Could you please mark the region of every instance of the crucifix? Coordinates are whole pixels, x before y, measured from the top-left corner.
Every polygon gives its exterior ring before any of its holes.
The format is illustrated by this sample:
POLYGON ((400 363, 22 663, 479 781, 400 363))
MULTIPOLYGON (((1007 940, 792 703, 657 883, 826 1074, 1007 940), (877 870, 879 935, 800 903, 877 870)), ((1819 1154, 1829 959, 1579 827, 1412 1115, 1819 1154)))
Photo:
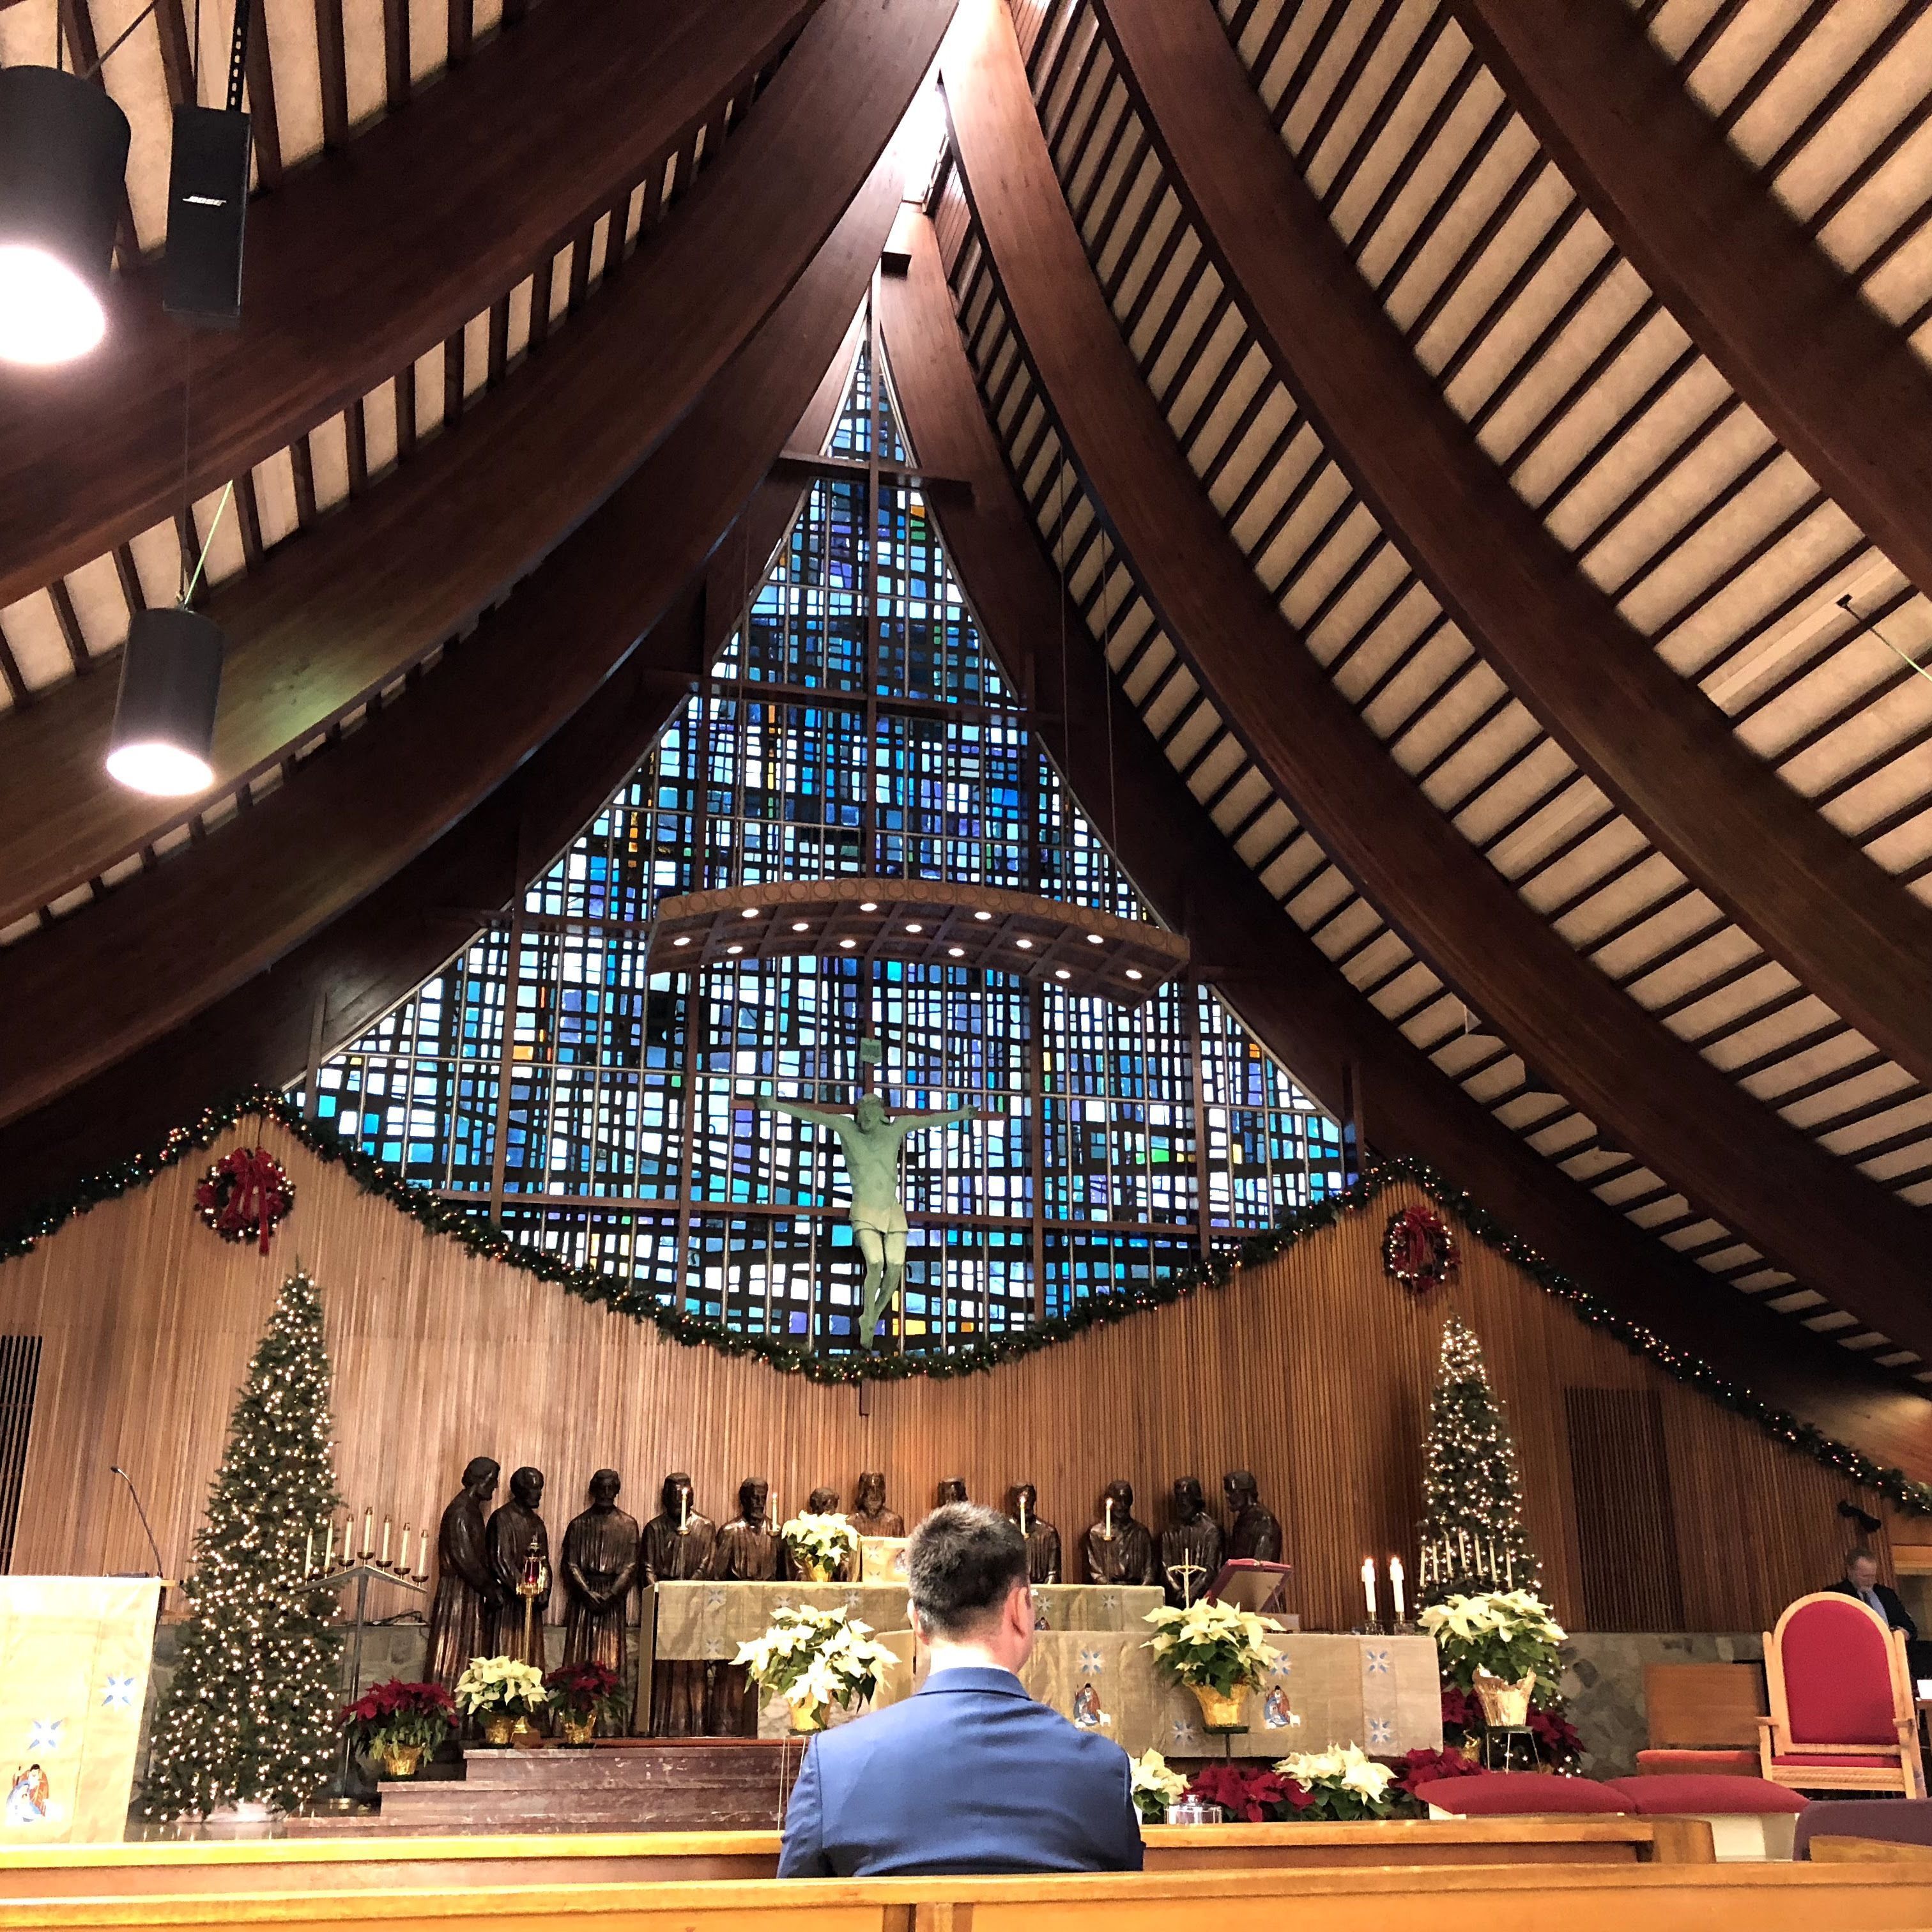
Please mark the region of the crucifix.
POLYGON ((1164 1566, 1164 1573, 1181 1597, 1181 1608, 1190 1607, 1193 1600, 1198 1580, 1204 1578, 1208 1574, 1204 1566, 1190 1561, 1184 1556, 1181 1562, 1164 1566))

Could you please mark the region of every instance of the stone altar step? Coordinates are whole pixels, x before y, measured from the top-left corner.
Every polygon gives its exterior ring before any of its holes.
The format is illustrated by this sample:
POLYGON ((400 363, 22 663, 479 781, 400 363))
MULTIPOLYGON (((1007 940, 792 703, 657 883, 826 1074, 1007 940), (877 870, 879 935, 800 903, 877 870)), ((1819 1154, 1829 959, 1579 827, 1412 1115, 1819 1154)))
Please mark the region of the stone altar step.
POLYGON ((464 1830, 533 1832, 776 1829, 802 1754, 799 1745, 777 1740, 696 1738, 618 1741, 587 1750, 473 1750, 466 1753, 462 1780, 382 1781, 379 1828, 384 1833, 464 1830))

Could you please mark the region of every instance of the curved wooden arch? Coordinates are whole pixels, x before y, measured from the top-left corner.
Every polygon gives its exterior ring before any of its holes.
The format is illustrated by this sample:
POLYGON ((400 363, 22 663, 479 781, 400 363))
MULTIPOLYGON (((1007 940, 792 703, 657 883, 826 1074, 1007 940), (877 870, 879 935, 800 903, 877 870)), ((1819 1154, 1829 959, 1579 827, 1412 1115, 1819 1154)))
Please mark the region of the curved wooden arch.
POLYGON ((160 310, 158 273, 150 269, 117 280, 109 338, 98 355, 58 370, 0 371, 0 608, 108 551, 258 463, 442 342, 706 124, 804 28, 820 0, 738 0, 723 10, 701 0, 576 0, 526 15, 400 112, 290 177, 250 209, 243 320, 232 334, 195 333, 160 310), (192 435, 184 495, 183 377, 192 358, 192 435))
MULTIPOLYGON (((898 203, 900 168, 890 157, 878 164, 827 243, 764 326, 662 448, 406 700, 380 714, 190 854, 174 859, 28 941, 0 952, 0 998, 14 1042, 0 1102, 0 1123, 16 1120, 194 1018, 376 890, 478 805, 586 704, 664 613, 757 488, 831 360, 863 295, 898 203)), ((696 666, 667 668, 679 699, 696 666)), ((909 61, 908 95, 927 62, 909 61)))
POLYGON ((1354 988, 1274 900, 1164 755, 1104 662, 1081 611, 1064 593, 988 423, 957 328, 932 224, 922 218, 899 232, 909 244, 909 274, 879 284, 880 328, 902 422, 921 461, 970 482, 971 490, 932 505, 949 559, 989 640, 1028 641, 1037 688, 1067 697, 1035 716, 1033 726, 1076 798, 1099 800, 1117 784, 1121 806, 1112 842, 1116 857, 1156 914, 1191 938, 1197 958, 1258 1038, 1316 1092, 1339 1096, 1352 1072, 1377 1149, 1426 1158, 1619 1311, 1871 1454, 1927 1466, 1924 1400, 1884 1384, 1867 1364, 1743 1296, 1722 1289, 1539 1155, 1448 1078, 1354 988))
POLYGON ((1102 32, 1179 195, 1250 327, 1396 547, 1510 688, 1578 763, 1712 899, 1810 988, 1919 1079, 1932 1081, 1932 911, 1872 862, 1739 740, 1721 711, 1672 670, 1587 579, 1457 417, 1365 282, 1278 136, 1208 0, 1095 0, 1102 32))
POLYGON ((1044 146, 1011 21, 1000 0, 968 0, 942 55, 942 75, 962 180, 1022 344, 1066 448, 1162 623, 1262 771, 1384 917, 1594 1120, 1702 1208, 1870 1325, 1932 1358, 1932 1306, 1924 1294, 1919 1220, 1909 1207, 1787 1125, 1642 1011, 1552 932, 1413 786, 1339 693, 1237 550, 1136 369, 1090 268, 1044 146))
POLYGON ((1817 247, 1693 98, 1622 0, 1574 0, 1558 8, 1504 0, 1451 0, 1450 11, 1576 190, 1696 344, 1768 428, 1919 590, 1932 593, 1932 376, 1903 336, 1817 247))
MULTIPOLYGON (((218 794, 272 770, 292 749, 382 691, 508 591, 644 459, 802 273, 872 169, 926 69, 952 10, 952 0, 911 0, 884 15, 868 0, 826 0, 748 123, 680 207, 566 333, 396 472, 208 603, 230 641, 214 754, 218 794)), ((107 679, 74 680, 45 701, 0 717, 0 929, 62 898, 194 818, 203 801, 144 799, 106 781, 100 765, 116 694, 107 679)))

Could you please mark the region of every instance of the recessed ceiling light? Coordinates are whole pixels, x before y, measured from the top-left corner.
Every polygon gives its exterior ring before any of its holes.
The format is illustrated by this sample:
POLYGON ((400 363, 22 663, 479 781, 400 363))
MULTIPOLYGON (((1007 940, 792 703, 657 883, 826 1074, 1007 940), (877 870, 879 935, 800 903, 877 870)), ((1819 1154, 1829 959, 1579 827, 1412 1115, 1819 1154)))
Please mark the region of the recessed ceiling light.
POLYGON ((862 902, 860 908, 862 912, 871 913, 878 910, 877 902, 862 902))
POLYGON ((728 954, 733 956, 741 955, 745 949, 741 946, 734 944, 727 948, 728 954))
POLYGON ((1101 944, 1104 943, 1102 936, 1097 934, 1089 934, 1087 937, 1088 944, 1101 944))
POLYGON ((990 912, 983 910, 975 912, 974 917, 976 920, 980 922, 986 922, 990 920, 992 917, 990 912))
POLYGON ((923 929, 922 925, 917 922, 908 922, 904 929, 909 933, 916 934, 922 932, 923 929))
POLYGON ((793 923, 791 930, 795 932, 803 932, 808 930, 808 922, 798 921, 793 923))
POLYGON ((688 936, 680 936, 673 941, 674 946, 681 947, 687 946, 692 942, 688 936))
POLYGON ((1070 973, 1066 969, 1056 969, 1054 976, 1060 980, 1064 981, 1070 979, 1070 973))
POLYGON ((949 957, 958 958, 964 956, 964 947, 955 946, 948 948, 949 957))
POLYGON ((839 944, 842 950, 853 950, 856 944, 854 940, 848 938, 840 940, 839 944))
POLYGON ((1130 968, 1126 970, 1126 976, 1130 980, 1138 982, 1144 976, 1140 970, 1130 968))
POLYGON ((1034 942, 1029 938, 1022 938, 1016 942, 1020 950, 1033 950, 1034 942))

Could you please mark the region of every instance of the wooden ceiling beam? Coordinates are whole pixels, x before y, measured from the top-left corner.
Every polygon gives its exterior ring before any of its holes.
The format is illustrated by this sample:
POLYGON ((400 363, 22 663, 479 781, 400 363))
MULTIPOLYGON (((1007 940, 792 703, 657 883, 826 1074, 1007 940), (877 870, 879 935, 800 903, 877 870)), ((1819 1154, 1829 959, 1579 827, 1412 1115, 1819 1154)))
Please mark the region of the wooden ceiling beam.
MULTIPOLYGON (((290 748, 357 708, 502 596, 647 454, 809 262, 886 145, 951 12, 952 0, 903 0, 884 16, 869 0, 826 0, 757 107, 681 202, 562 335, 502 385, 465 406, 460 434, 435 437, 392 476, 276 553, 264 570, 224 586, 205 606, 230 640, 214 751, 217 795, 272 768, 290 748)), ((146 800, 110 783, 100 769, 115 698, 111 679, 76 680, 0 722, 0 928, 183 824, 207 802, 146 800)))
POLYGON ((1932 1468, 1932 1418, 1922 1398, 1887 1387, 1877 1372, 1740 1295, 1732 1299, 1543 1158, 1436 1067, 1353 987, 1278 906, 1154 746, 1144 722, 1104 664, 1079 608, 1067 598, 991 432, 960 339, 931 222, 912 226, 910 274, 881 278, 878 296, 884 344, 908 437, 920 460, 961 477, 971 486, 934 507, 942 542, 988 642, 1010 666, 1018 640, 1028 640, 1041 689, 1068 692, 1064 716, 1034 718, 1034 728, 1076 798, 1096 802, 1116 786, 1122 804, 1113 851, 1156 915, 1191 938, 1198 960, 1214 962, 1219 986, 1260 1040, 1316 1092, 1339 1097, 1347 1068, 1364 1091, 1376 1148, 1426 1158, 1617 1311, 1870 1453, 1932 1468))
MULTIPOLYGON (((31 940, 0 952, 0 1004, 15 1041, 0 1102, 0 1125, 41 1107, 197 1016, 383 885, 487 796, 596 694, 704 562, 759 486, 844 336, 898 210, 901 172, 890 156, 874 167, 826 244, 757 334, 652 457, 406 698, 374 716, 192 852, 176 856, 31 940)), ((898 106, 880 109, 892 126, 934 50, 894 56, 887 71, 904 73, 898 106)), ((701 666, 678 665, 680 698, 701 666)))
POLYGON ((1557 9, 1496 0, 1452 0, 1453 13, 1516 108, 1623 252, 1736 392, 1851 518, 1922 590, 1932 591, 1932 378, 1905 338, 1831 260, 1696 100, 1622 0, 1579 0, 1557 9))
MULTIPOLYGON (((398 113, 319 159, 250 208, 243 320, 236 332, 195 338, 188 496, 197 500, 284 447, 458 330, 616 193, 682 142, 806 25, 819 0, 741 0, 724 10, 700 0, 580 0, 572 6, 540 9, 398 113)), ((94 356, 56 369, 0 368, 0 608, 169 518, 183 496, 183 330, 160 308, 160 274, 152 266, 116 278, 106 342, 94 356)), ((335 41, 325 29, 323 101, 335 139, 335 41)), ((260 170, 271 170, 260 104, 272 97, 252 62, 260 170)), ((340 0, 318 0, 317 21, 339 20, 340 0)), ((258 15, 250 51, 268 47, 258 15)))
POLYGON ((1550 928, 1420 793, 1346 701, 1236 548, 1156 405, 1102 297, 1053 172, 1003 0, 965 0, 940 65, 963 184, 1017 332, 1067 452, 1159 619, 1256 764, 1329 854, 1418 955, 1480 1008, 1598 1124, 1780 1264, 1868 1322, 1932 1358, 1932 1304, 1924 1294, 1921 1225, 1912 1209, 1778 1118, 1642 1011, 1550 928))
POLYGON ((1669 857, 1810 988, 1921 1078, 1932 1078, 1932 910, 1904 890, 1742 742, 1724 712, 1675 672, 1589 580, 1481 448, 1371 292, 1268 118, 1209 0, 1097 0, 1098 17, 1130 95, 1150 128, 1178 196, 1265 354, 1317 427, 1328 450, 1408 562, 1522 703, 1669 857))

